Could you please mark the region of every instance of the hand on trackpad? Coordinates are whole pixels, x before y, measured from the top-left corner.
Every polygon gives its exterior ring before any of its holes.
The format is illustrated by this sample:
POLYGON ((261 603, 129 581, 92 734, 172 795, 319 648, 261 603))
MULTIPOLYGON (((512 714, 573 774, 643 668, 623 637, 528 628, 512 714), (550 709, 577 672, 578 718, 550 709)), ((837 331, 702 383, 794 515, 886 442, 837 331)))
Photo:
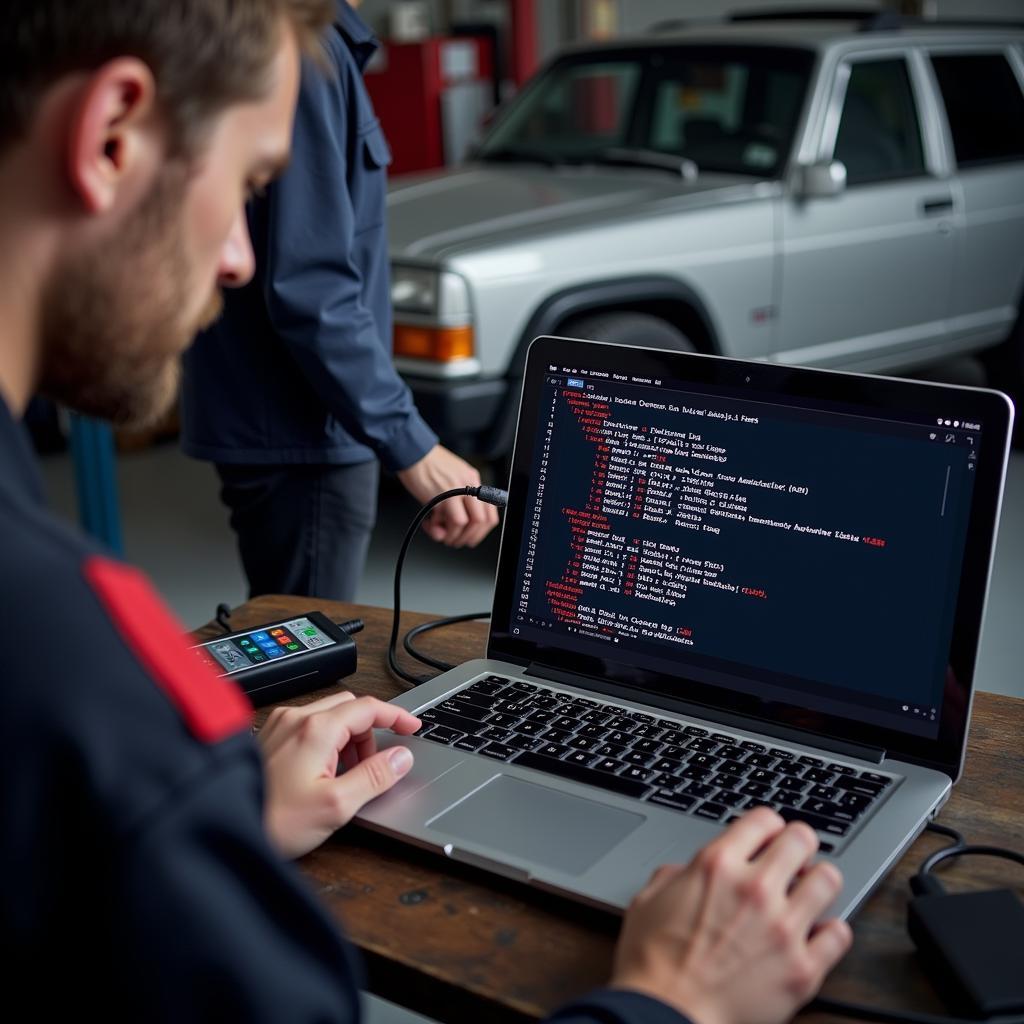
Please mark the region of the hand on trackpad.
POLYGON ((572 874, 581 874, 645 821, 645 816, 513 777, 499 775, 426 823, 447 835, 494 849, 499 852, 572 874))

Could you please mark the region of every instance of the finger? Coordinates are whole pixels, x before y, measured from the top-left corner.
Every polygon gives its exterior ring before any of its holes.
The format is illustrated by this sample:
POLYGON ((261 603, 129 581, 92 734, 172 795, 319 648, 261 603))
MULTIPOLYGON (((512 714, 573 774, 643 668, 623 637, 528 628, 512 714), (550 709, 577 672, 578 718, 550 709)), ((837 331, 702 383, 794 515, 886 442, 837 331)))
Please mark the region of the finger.
POLYGON ((682 873, 687 870, 687 865, 677 864, 664 864, 655 869, 644 888, 637 895, 639 899, 646 900, 656 895, 682 873))
POLYGON ((705 851, 724 850, 729 854, 748 861, 766 844, 784 830, 786 824, 781 817, 769 808, 759 807, 743 815, 740 819, 729 826, 721 835, 705 848, 705 851))
POLYGON ((491 531, 498 521, 497 510, 491 505, 478 502, 476 504, 483 514, 476 520, 465 538, 465 546, 476 547, 491 531))
POLYGON ((404 746, 396 746, 380 752, 360 763, 331 782, 337 789, 338 819, 335 824, 336 828, 348 822, 367 802, 387 791, 412 768, 413 754, 404 746))
POLYGON ((802 822, 792 822, 783 829, 765 848, 756 858, 755 863, 771 885, 780 885, 783 891, 787 890, 796 877, 817 851, 819 843, 817 836, 809 826, 802 822))
POLYGON ((422 527, 423 531, 435 542, 443 542, 446 532, 444 517, 438 514, 436 509, 435 513, 430 516, 423 522, 422 527))
POLYGON ((801 875, 790 893, 790 902, 793 910, 809 929, 818 918, 827 910, 842 888, 842 874, 832 863, 820 862, 801 875))
POLYGON ((473 545, 473 538, 484 522, 483 510, 488 507, 471 497, 462 498, 463 509, 466 515, 466 522, 459 532, 451 538, 451 546, 460 548, 473 545))
POLYGON ((836 918, 823 923, 815 929, 808 944, 808 953, 821 979, 842 959, 852 946, 853 934, 849 924, 836 918))
POLYGON ((301 706, 278 707, 271 712, 264 726, 259 732, 259 739, 265 750, 269 752, 275 749, 293 733, 303 719, 311 714, 331 708, 356 699, 355 695, 348 691, 342 691, 301 706))

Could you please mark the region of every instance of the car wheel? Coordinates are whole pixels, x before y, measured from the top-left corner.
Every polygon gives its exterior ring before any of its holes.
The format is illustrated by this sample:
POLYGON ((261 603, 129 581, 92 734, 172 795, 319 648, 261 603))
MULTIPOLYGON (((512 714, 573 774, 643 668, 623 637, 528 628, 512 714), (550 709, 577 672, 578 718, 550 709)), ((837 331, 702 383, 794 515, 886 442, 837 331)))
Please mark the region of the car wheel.
POLYGON ((589 340, 612 342, 627 345, 683 351, 696 351, 696 347, 688 337, 672 324, 656 316, 638 312, 614 311, 582 315, 568 321, 561 326, 558 333, 565 336, 589 340))

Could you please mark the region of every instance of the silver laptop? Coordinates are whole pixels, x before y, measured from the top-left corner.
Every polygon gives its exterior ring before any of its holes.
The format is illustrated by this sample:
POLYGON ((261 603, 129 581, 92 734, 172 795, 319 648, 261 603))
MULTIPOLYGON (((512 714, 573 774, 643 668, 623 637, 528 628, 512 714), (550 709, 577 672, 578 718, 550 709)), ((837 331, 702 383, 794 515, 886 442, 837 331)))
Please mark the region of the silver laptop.
POLYGON ((545 337, 534 340, 528 355, 486 657, 463 664, 395 699, 425 723, 415 738, 379 737, 381 744, 406 743, 416 756, 411 774, 358 815, 361 824, 469 864, 600 907, 621 911, 659 863, 686 861, 737 816, 760 803, 811 825, 846 880, 831 913, 850 916, 941 808, 962 771, 980 634, 1014 410, 998 392, 545 337))

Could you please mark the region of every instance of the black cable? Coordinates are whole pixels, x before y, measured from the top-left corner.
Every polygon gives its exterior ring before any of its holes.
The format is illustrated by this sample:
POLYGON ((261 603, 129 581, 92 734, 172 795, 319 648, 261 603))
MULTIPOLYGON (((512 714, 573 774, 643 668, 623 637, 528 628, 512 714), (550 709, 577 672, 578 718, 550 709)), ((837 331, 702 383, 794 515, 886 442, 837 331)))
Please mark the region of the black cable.
POLYGON ((962 856, 989 856, 1009 860, 1024 866, 1024 855, 1015 851, 989 845, 968 844, 957 830, 935 823, 928 823, 926 829, 953 839, 953 843, 936 851, 924 860, 910 881, 910 886, 915 895, 945 893, 945 888, 937 878, 932 876, 933 871, 941 862, 962 856))
POLYGON ((216 608, 215 619, 216 623, 222 628, 223 632, 228 633, 232 632, 230 621, 232 612, 230 606, 225 603, 219 603, 216 608))
POLYGON ((409 655, 421 662, 442 672, 451 670, 454 666, 421 651, 413 645, 413 641, 416 637, 436 629, 463 622, 476 620, 487 619, 491 616, 489 611, 474 613, 467 613, 430 621, 414 627, 406 632, 403 637, 403 646, 409 655))
POLYGON ((491 486, 483 486, 457 488, 440 493, 425 504, 417 513, 406 532, 396 563, 394 585, 394 602, 392 628, 387 653, 387 664, 392 673, 412 687, 427 681, 431 677, 416 676, 402 669, 397 662, 397 641, 399 629, 401 609, 401 574, 408 549, 422 522, 438 504, 453 497, 471 496, 500 508, 507 505, 508 492, 491 486))

